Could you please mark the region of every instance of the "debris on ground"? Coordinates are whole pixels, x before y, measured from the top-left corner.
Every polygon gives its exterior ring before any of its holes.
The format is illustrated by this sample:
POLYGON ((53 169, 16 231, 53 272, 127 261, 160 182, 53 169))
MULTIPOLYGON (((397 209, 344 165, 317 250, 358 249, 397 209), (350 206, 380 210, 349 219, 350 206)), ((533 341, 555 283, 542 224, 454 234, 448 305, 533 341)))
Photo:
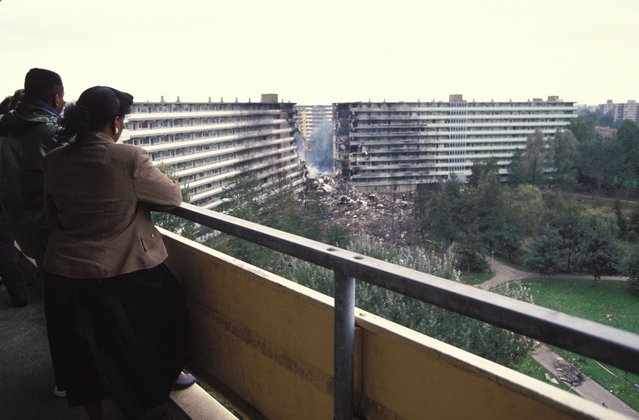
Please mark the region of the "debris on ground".
POLYGON ((349 183, 338 177, 324 174, 314 178, 308 178, 305 192, 307 196, 313 195, 318 196, 320 203, 326 210, 326 219, 323 223, 337 223, 348 227, 353 234, 364 234, 374 237, 401 247, 419 245, 423 243, 416 214, 414 194, 389 195, 357 191, 349 183))
POLYGON ((549 374, 550 373, 545 373, 545 379, 549 382, 550 382, 555 385, 559 385, 559 383, 556 378, 549 374))
POLYGON ((582 372, 571 364, 561 361, 556 361, 554 364, 554 368, 560 373, 559 377, 562 381, 571 386, 574 387, 581 385, 584 381, 584 378, 582 372))

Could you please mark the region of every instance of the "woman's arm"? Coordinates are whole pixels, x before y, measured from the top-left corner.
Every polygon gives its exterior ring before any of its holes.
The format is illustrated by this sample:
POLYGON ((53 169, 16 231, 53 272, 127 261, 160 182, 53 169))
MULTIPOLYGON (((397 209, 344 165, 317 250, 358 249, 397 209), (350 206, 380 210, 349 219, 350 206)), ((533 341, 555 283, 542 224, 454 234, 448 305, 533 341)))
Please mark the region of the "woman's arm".
POLYGON ((170 179, 152 164, 150 157, 144 149, 138 149, 134 156, 133 183, 136 194, 139 202, 144 204, 151 210, 158 211, 169 210, 180 205, 182 201, 181 191, 178 183, 170 179))

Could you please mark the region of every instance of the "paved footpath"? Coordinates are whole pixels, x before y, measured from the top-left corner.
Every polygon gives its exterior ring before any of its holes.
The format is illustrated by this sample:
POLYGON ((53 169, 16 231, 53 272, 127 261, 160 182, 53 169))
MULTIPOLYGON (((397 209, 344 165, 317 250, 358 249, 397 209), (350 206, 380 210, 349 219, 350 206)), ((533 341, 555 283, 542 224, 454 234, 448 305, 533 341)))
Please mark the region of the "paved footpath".
MULTIPOLYGON (((634 410, 592 379, 582 374, 584 380, 579 385, 575 386, 566 383, 571 389, 584 398, 590 400, 619 412, 630 417, 639 419, 639 413, 634 410)), ((497 261, 493 262, 494 277, 476 286, 477 287, 486 290, 490 290, 498 286, 512 281, 535 277, 544 277, 538 273, 521 271, 497 261)), ((563 372, 558 369, 564 370, 567 368, 577 369, 543 344, 539 344, 530 355, 554 376, 558 378, 562 376, 563 372)), ((564 279, 592 279, 592 276, 567 275, 553 275, 553 278, 564 279)), ((625 281, 627 278, 615 276, 602 276, 601 280, 620 281, 625 281)))

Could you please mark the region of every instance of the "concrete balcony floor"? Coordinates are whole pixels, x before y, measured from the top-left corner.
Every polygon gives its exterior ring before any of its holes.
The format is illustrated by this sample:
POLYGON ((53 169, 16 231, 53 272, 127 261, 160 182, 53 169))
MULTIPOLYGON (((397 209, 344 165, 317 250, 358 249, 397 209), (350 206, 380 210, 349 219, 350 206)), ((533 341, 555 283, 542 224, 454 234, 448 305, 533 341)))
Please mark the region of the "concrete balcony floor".
MULTIPOLYGON (((49 351, 44 314, 43 298, 37 287, 29 287, 29 305, 23 308, 14 308, 4 286, 0 290, 0 379, 0 418, 8 420, 88 419, 82 407, 69 408, 65 399, 53 395, 54 380, 49 351)), ((113 401, 107 399, 103 403, 106 419, 125 419, 113 401)), ((168 406, 161 406, 144 416, 149 419, 170 419, 168 406)))

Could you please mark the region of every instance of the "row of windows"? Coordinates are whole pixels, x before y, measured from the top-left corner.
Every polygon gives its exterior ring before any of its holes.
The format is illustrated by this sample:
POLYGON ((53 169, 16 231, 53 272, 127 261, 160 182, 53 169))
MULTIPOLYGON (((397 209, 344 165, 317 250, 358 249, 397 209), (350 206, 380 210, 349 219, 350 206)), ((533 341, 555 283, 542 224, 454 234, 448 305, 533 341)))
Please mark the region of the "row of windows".
POLYGON ((237 123, 244 124, 249 122, 258 125, 258 122, 267 123, 274 119, 270 116, 232 116, 185 118, 157 119, 153 119, 138 121, 127 121, 126 128, 131 130, 176 127, 191 127, 200 125, 237 123))
POLYGON ((223 152, 228 149, 232 153, 219 154, 220 160, 231 159, 231 156, 262 153, 262 152, 270 150, 276 150, 280 148, 280 145, 262 145, 258 143, 236 142, 229 142, 220 144, 197 146, 163 150, 151 153, 153 160, 162 160, 174 157, 195 155, 201 153, 222 151, 223 152))
POLYGON ((294 163, 294 156, 289 154, 282 157, 279 155, 266 156, 262 158, 249 161, 248 163, 242 164, 235 164, 223 167, 214 168, 205 170, 189 175, 179 177, 179 182, 183 185, 188 185, 201 180, 218 176, 241 167, 248 167, 248 171, 255 167, 262 167, 265 165, 271 167, 277 164, 279 160, 284 159, 290 163, 294 163))
POLYGON ((490 128, 502 126, 507 129, 513 129, 531 127, 536 127, 542 124, 553 127, 563 126, 569 123, 563 119, 550 119, 541 120, 530 120, 524 121, 520 120, 500 121, 481 120, 463 121, 454 121, 450 120, 438 121, 428 121, 424 120, 409 122, 404 122, 392 120, 384 120, 383 122, 363 123, 357 121, 353 123, 352 130, 362 129, 371 130, 396 127, 405 128, 409 127, 433 129, 439 129, 441 130, 450 129, 450 127, 442 127, 442 125, 462 125, 471 129, 484 128, 482 127, 490 128))
POLYGON ((568 117, 574 114, 574 110, 558 110, 554 109, 538 110, 525 110, 527 109, 502 111, 496 110, 475 110, 471 108, 463 110, 453 109, 446 111, 413 111, 409 112, 393 111, 381 113, 377 112, 355 112, 354 117, 356 119, 405 119, 431 117, 439 116, 444 117, 452 115, 462 115, 475 118, 490 116, 531 116, 560 115, 568 117))
POLYGON ((247 103, 239 103, 235 104, 231 103, 164 103, 134 103, 132 107, 132 112, 136 113, 179 112, 210 111, 236 111, 259 110, 280 110, 280 104, 271 104, 257 103, 253 104, 247 103))
POLYGON ((173 143, 177 141, 182 141, 206 139, 211 139, 211 144, 225 137, 232 136, 239 136, 248 139, 264 139, 268 137, 272 137, 274 129, 260 130, 252 130, 248 128, 235 128, 229 129, 191 132, 160 135, 152 135, 132 138, 129 142, 136 145, 143 146, 159 145, 169 143, 173 143))
POLYGON ((536 108, 541 107, 546 108, 569 107, 573 107, 573 102, 544 102, 540 101, 520 102, 464 102, 460 103, 442 102, 434 102, 424 102, 397 104, 399 103, 359 103, 351 105, 350 108, 355 111, 376 110, 387 110, 407 112, 422 108, 425 111, 432 108, 440 108, 463 107, 471 109, 476 108, 536 108))
MULTIPOLYGON (((395 160, 391 159, 365 160, 359 159, 353 162, 357 162, 350 167, 357 167, 361 168, 370 167, 375 167, 411 165, 425 162, 434 163, 453 162, 458 160, 464 162, 467 157, 469 159, 478 158, 482 159, 487 156, 492 156, 511 159, 512 155, 512 151, 508 150, 495 150, 493 151, 471 151, 467 152, 461 151, 453 151, 445 153, 414 155, 407 159, 401 159, 395 160)), ((391 155, 386 157, 392 158, 391 155)))
MULTIPOLYGON (((247 157, 245 153, 230 153, 222 157, 218 156, 209 156, 196 158, 181 162, 176 163, 172 165, 176 171, 198 168, 203 166, 215 164, 235 159, 243 158, 247 157)), ((296 157, 295 151, 293 150, 282 149, 280 154, 287 156, 296 157)), ((278 150, 280 149, 275 149, 273 151, 278 150)))

